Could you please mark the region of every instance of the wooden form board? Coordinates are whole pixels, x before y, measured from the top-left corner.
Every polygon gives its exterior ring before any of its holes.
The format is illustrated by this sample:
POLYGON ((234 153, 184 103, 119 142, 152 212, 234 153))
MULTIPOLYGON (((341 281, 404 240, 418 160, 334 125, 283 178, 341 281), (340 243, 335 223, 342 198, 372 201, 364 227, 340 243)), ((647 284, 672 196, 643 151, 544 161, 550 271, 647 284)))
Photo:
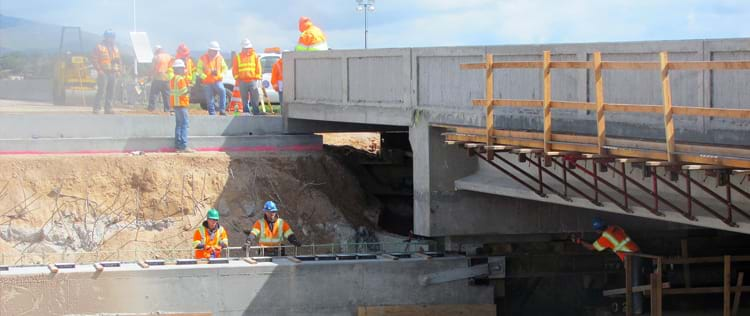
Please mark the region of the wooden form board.
POLYGON ((454 315, 458 316, 462 315, 469 316, 485 316, 496 315, 496 306, 493 304, 478 304, 474 305, 401 305, 379 306, 359 306, 357 316, 435 316, 445 316, 454 315))
MULTIPOLYGON (((641 157, 642 152, 637 150, 628 155, 628 150, 612 150, 606 137, 605 112, 651 113, 662 114, 664 119, 665 139, 662 152, 643 157, 674 162, 688 158, 686 162, 737 167, 750 165, 746 160, 717 157, 703 157, 699 154, 695 155, 685 155, 683 149, 692 149, 687 145, 675 144, 674 115, 683 115, 707 117, 720 117, 740 119, 750 119, 750 109, 729 109, 707 108, 673 105, 669 75, 670 71, 681 70, 699 71, 706 70, 750 70, 750 61, 710 61, 688 62, 670 62, 668 52, 661 52, 659 62, 635 62, 601 61, 601 52, 594 52, 592 61, 551 61, 551 51, 544 51, 542 61, 494 62, 492 54, 487 54, 484 63, 460 64, 460 70, 486 70, 485 98, 472 100, 472 105, 486 107, 486 123, 483 143, 490 145, 507 145, 543 148, 545 152, 569 150, 603 155, 607 153, 614 156, 641 157), (602 70, 630 70, 661 71, 662 105, 624 104, 606 103, 604 97, 604 83, 602 77, 602 70), (515 107, 543 107, 543 133, 539 143, 505 141, 497 142, 499 136, 494 129, 494 106, 515 107), (542 69, 543 100, 494 99, 493 94, 494 81, 492 73, 494 69, 511 69, 514 68, 542 69), (566 144, 554 144, 556 134, 552 133, 552 109, 567 109, 596 110, 597 136, 584 147, 566 144), (551 69, 592 69, 594 73, 596 98, 595 102, 575 102, 551 100, 551 69)), ((478 141, 476 138, 467 141, 478 141)))

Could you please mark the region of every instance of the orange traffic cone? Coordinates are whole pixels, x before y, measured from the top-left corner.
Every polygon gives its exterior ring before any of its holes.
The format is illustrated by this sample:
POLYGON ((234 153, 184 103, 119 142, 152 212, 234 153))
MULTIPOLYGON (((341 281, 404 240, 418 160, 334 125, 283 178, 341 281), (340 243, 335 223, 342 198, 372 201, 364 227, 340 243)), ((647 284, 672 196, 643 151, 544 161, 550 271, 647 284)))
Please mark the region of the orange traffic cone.
POLYGON ((237 81, 232 92, 232 96, 229 104, 228 109, 231 112, 243 111, 241 96, 239 88, 239 84, 237 81), (234 109, 236 105, 237 109, 234 109))

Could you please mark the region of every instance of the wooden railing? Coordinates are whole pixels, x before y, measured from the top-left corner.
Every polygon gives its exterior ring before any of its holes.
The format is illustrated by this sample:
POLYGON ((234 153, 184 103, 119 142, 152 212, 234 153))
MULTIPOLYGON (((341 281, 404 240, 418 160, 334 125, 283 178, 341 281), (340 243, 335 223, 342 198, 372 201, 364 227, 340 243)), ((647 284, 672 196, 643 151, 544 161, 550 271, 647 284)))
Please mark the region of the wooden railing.
MULTIPOLYGON (((679 151, 694 151, 701 152, 706 146, 695 146, 675 144, 674 115, 733 118, 734 119, 750 119, 750 109, 723 109, 673 105, 670 81, 670 72, 674 70, 750 70, 750 61, 704 61, 670 62, 668 52, 660 52, 660 62, 637 62, 603 61, 601 52, 593 52, 593 61, 551 61, 551 52, 545 50, 542 61, 528 61, 494 62, 492 54, 487 54, 484 63, 461 64, 461 70, 485 69, 485 99, 472 99, 472 105, 486 107, 486 125, 483 134, 487 143, 488 157, 492 157, 492 145, 505 143, 494 140, 514 131, 499 131, 494 129, 494 108, 498 106, 543 108, 543 130, 540 147, 547 153, 556 150, 569 150, 604 155, 638 156, 637 152, 612 149, 608 144, 605 113, 610 112, 645 113, 661 113, 664 119, 666 155, 647 155, 642 158, 663 158, 670 163, 681 161, 686 162, 722 165, 737 168, 750 168, 750 161, 726 159, 698 154, 690 155, 677 153, 679 151), (663 98, 662 105, 606 103, 604 93, 603 70, 627 70, 660 71, 663 98), (511 99, 494 99, 494 69, 512 69, 513 68, 543 69, 543 100, 511 99), (595 102, 573 102, 552 100, 552 91, 551 76, 552 69, 593 69, 595 81, 595 102), (595 140, 585 136, 552 134, 552 109, 571 109, 596 111, 596 123, 597 131, 595 140), (585 145, 555 144, 555 140, 576 140, 585 145)), ((527 143, 531 148, 540 143, 527 143)), ((736 151, 728 156, 738 157, 736 151)))

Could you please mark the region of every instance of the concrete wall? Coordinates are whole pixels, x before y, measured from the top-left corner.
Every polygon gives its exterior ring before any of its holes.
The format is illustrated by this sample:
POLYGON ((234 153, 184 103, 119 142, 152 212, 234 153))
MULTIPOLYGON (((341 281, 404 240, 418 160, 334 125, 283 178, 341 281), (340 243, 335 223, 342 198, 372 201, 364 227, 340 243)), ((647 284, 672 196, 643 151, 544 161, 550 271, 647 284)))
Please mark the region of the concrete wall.
MULTIPOLYGON (((285 52, 286 103, 285 118, 388 125, 409 126, 424 113, 430 113, 431 123, 483 126, 485 118, 481 108, 471 106, 471 99, 484 98, 483 71, 459 71, 459 64, 482 62, 484 54, 492 53, 497 61, 541 60, 543 51, 552 50, 552 59, 559 61, 590 61, 593 51, 602 51, 604 61, 658 61, 659 51, 668 51, 672 61, 731 60, 750 59, 750 39, 729 39, 725 40, 700 40, 576 44, 457 47, 328 51, 311 53, 285 52)), ((749 108, 746 100, 750 93, 746 87, 750 79, 750 71, 674 71, 671 76, 674 105, 726 108, 749 108)), ((604 71, 605 101, 615 103, 661 104, 661 89, 658 71, 604 71)), ((676 117, 677 140, 745 145, 750 133, 747 121, 714 118, 676 117)), ((541 70, 523 69, 495 70, 495 98, 542 99, 541 70)), ((593 75, 590 70, 552 70, 552 100, 569 101, 594 101, 593 75)), ((617 113, 611 113, 607 115, 609 136, 624 136, 659 139, 664 137, 661 115, 617 113)), ((581 110, 553 110, 553 127, 555 131, 594 135, 596 126, 594 114, 581 110)), ((524 130, 541 130, 542 114, 538 109, 496 109, 496 127, 524 130)))
POLYGON ((31 79, 29 80, 0 80, 0 99, 35 101, 52 102, 53 92, 53 85, 52 80, 42 79, 31 79))
POLYGON ((471 286, 467 280, 424 286, 419 283, 419 276, 468 266, 467 259, 461 257, 427 259, 341 261, 294 264, 281 258, 272 263, 247 264, 236 260, 227 265, 165 266, 142 269, 132 263, 119 268, 107 268, 98 274, 90 265, 50 275, 45 267, 20 269, 20 272, 0 272, 0 315, 47 315, 115 313, 194 312, 211 312, 216 315, 355 315, 358 306, 375 305, 442 304, 493 304, 493 286, 471 286))

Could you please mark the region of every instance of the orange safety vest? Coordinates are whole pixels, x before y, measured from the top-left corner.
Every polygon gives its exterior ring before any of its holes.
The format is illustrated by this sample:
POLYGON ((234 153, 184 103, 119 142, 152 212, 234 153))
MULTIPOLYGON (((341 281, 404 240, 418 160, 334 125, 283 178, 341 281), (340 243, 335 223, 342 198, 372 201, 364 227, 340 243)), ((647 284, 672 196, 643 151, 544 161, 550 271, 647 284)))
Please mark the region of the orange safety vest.
POLYGON ((271 82, 274 89, 275 90, 280 92, 278 83, 281 82, 279 81, 283 82, 283 63, 282 59, 280 59, 275 63, 274 64, 272 69, 272 73, 271 82))
POLYGON ((255 50, 250 50, 248 54, 239 53, 235 55, 235 58, 232 65, 234 78, 237 80, 246 82, 261 79, 262 75, 262 67, 260 59, 254 51, 255 50))
POLYGON ((262 218, 256 221, 251 232, 253 234, 257 237, 259 237, 259 245, 269 247, 276 246, 280 246, 282 241, 284 240, 294 233, 288 223, 279 217, 274 224, 273 229, 269 229, 266 219, 262 218))
POLYGON ((169 81, 170 97, 169 101, 172 108, 177 107, 188 107, 190 102, 189 99, 189 91, 187 78, 181 75, 176 75, 169 81))
POLYGON ((120 58, 119 49, 115 46, 110 47, 101 43, 96 45, 93 55, 93 60, 95 64, 95 68, 100 71, 120 71, 120 58))
POLYGON ((154 56, 153 61, 152 60, 153 65, 154 79, 157 80, 168 80, 169 78, 168 71, 172 58, 169 54, 163 52, 154 56))
POLYGON ((635 253, 640 252, 640 250, 636 243, 631 240, 622 228, 611 224, 593 244, 593 247, 598 251, 602 251, 606 249, 610 249, 617 254, 620 259, 624 261, 625 255, 622 253, 635 253))
POLYGON ((200 59, 199 69, 201 67, 204 77, 201 83, 208 84, 219 82, 222 81, 223 75, 225 69, 221 66, 225 64, 222 56, 219 54, 216 55, 213 60, 210 60, 208 54, 204 54, 200 59), (216 76, 212 75, 213 70, 217 72, 216 76))
POLYGON ((328 50, 326 39, 326 37, 322 31, 310 21, 310 19, 306 17, 301 17, 298 26, 301 33, 298 40, 298 44, 295 49, 297 51, 311 51, 328 50))
POLYGON ((195 249, 195 259, 206 259, 211 257, 212 252, 214 253, 214 257, 218 258, 221 257, 221 251, 217 251, 220 242, 225 242, 228 246, 228 241, 227 234, 223 226, 219 225, 212 235, 202 223, 194 233, 193 244, 194 249, 200 243, 204 243, 204 249, 195 249))

